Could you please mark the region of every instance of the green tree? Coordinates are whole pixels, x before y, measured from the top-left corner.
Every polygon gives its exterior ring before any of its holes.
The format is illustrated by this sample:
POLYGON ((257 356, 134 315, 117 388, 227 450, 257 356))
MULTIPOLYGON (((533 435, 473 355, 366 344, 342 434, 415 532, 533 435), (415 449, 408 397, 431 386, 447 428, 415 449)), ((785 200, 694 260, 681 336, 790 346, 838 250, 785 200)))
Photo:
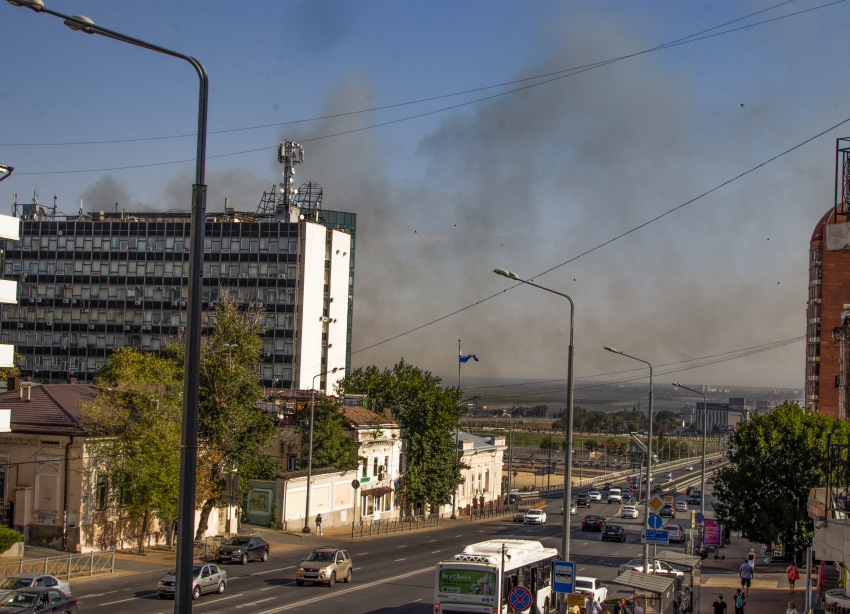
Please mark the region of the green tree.
POLYGON ((407 455, 407 467, 401 479, 401 492, 406 501, 412 505, 423 506, 427 504, 435 506, 449 503, 461 479, 461 470, 466 466, 458 461, 454 438, 455 427, 463 410, 458 405, 461 398, 459 388, 442 388, 440 378, 406 363, 402 360, 391 369, 380 371, 375 366, 357 369, 340 382, 339 389, 341 393, 367 394, 376 401, 376 406, 399 417, 404 426, 408 442, 407 455))
POLYGON ((166 521, 177 517, 182 379, 182 366, 170 358, 123 348, 113 353, 96 375, 95 382, 101 389, 100 395, 83 407, 83 423, 89 432, 108 436, 94 443, 92 455, 96 457, 98 478, 105 477, 108 483, 109 502, 129 517, 141 517, 141 529, 139 535, 139 552, 143 554, 152 516, 166 521))
MULTIPOLYGON (((314 413, 313 450, 312 460, 314 468, 335 467, 339 469, 348 469, 357 467, 358 463, 356 448, 353 442, 346 436, 345 429, 346 421, 341 409, 342 405, 340 401, 322 394, 316 400, 314 413)), ((299 427, 305 444, 309 442, 309 425, 299 427)), ((302 468, 306 468, 306 463, 302 468)))
POLYGON ((553 435, 548 435, 543 438, 540 445, 540 449, 547 450, 551 449, 556 450, 561 449, 562 445, 562 441, 556 440, 553 435))
POLYGON ((850 424, 825 415, 806 411, 795 402, 786 402, 768 413, 754 416, 751 420, 739 423, 731 437, 730 465, 720 470, 715 481, 715 495, 719 501, 714 508, 719 521, 732 530, 740 531, 745 538, 756 543, 782 542, 795 551, 805 548, 812 540, 813 524, 807 513, 807 501, 812 488, 824 486, 826 477, 826 444, 829 433, 843 443, 850 432, 850 424))
POLYGON ((592 451, 600 447, 600 443, 597 439, 589 438, 584 440, 584 448, 588 451, 592 451))

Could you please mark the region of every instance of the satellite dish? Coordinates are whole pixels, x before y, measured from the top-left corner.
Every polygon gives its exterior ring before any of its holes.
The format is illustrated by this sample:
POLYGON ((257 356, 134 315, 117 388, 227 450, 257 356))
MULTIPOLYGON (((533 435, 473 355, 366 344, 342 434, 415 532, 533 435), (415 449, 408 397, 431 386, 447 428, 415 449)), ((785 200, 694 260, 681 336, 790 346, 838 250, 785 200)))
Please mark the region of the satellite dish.
POLYGON ((323 189, 317 182, 311 181, 303 184, 298 188, 295 198, 295 202, 303 209, 320 209, 323 195, 323 189))

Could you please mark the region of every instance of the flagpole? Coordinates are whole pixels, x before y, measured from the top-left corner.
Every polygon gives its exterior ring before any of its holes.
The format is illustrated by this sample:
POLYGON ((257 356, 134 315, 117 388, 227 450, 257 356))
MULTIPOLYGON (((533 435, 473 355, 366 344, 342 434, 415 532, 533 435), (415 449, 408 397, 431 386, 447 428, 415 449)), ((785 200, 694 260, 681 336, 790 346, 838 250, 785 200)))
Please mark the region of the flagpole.
MULTIPOLYGON (((460 360, 461 352, 461 341, 459 338, 458 343, 458 393, 462 396, 460 391, 461 381, 461 369, 462 361, 460 360)), ((460 410, 458 410, 458 416, 456 422, 455 453, 455 462, 457 467, 459 431, 459 424, 460 410)), ((450 517, 453 519, 457 518, 456 512, 457 492, 460 484, 456 484, 456 487, 453 493, 452 502, 452 512, 450 517)))

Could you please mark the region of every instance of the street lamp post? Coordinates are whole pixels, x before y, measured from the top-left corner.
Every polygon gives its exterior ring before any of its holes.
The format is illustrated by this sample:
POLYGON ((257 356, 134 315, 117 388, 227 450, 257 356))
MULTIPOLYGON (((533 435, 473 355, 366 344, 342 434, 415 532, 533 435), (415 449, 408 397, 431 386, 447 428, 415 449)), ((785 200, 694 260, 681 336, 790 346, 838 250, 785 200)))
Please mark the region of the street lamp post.
POLYGON ((574 304, 572 299, 567 295, 519 278, 516 274, 502 269, 495 269, 495 273, 521 283, 526 284, 557 295, 567 299, 570 304, 570 325, 568 363, 567 416, 565 422, 566 440, 563 506, 565 511, 563 515, 562 534, 562 561, 569 561, 570 535, 569 529, 570 521, 571 478, 572 468, 572 438, 573 416, 573 386, 574 376, 573 372, 574 352, 574 304))
MULTIPOLYGON (((457 492, 459 485, 456 485, 453 493, 452 502, 452 511, 451 518, 456 520, 457 516, 456 514, 457 492)), ((459 412, 456 422, 455 454, 455 463, 457 467, 457 459, 458 453, 457 449, 459 442, 458 440, 459 436, 459 419, 460 415, 459 412)), ((482 398, 482 395, 476 395, 470 398, 460 401, 459 404, 477 399, 482 398)))
POLYGON ((314 419, 314 407, 315 379, 328 373, 335 373, 341 368, 333 368, 332 370, 319 373, 313 376, 311 387, 311 404, 309 428, 308 458, 307 479, 306 500, 305 523, 302 532, 307 533, 311 532, 309 525, 309 516, 311 493, 312 459, 313 445, 314 419))
POLYGON ((41 0, 8 0, 13 6, 22 6, 63 19, 65 24, 72 29, 89 34, 96 34, 188 61, 197 72, 200 81, 195 182, 193 188, 191 226, 191 246, 189 262, 189 290, 187 314, 187 333, 185 351, 180 473, 177 525, 183 529, 178 532, 174 613, 191 613, 192 569, 194 554, 194 525, 197 455, 197 439, 200 373, 202 265, 206 198, 205 171, 205 158, 208 93, 208 77, 205 69, 199 61, 189 56, 100 26, 83 16, 69 16, 47 8, 41 0))
MULTIPOLYGON (((610 346, 604 346, 606 350, 635 360, 643 363, 649 366, 650 371, 649 382, 649 402, 647 451, 646 458, 647 458, 645 479, 646 481, 646 493, 644 507, 645 518, 644 522, 646 530, 649 517, 649 495, 651 491, 652 440, 653 430, 653 367, 648 361, 626 354, 610 346)), ((643 565, 644 573, 649 573, 649 546, 648 542, 644 544, 643 565)))
POLYGON ((705 500, 706 464, 707 419, 707 404, 706 397, 704 393, 693 389, 678 383, 671 384, 675 387, 684 389, 703 396, 703 418, 702 459, 701 481, 700 490, 700 512, 703 518, 705 517, 705 500))

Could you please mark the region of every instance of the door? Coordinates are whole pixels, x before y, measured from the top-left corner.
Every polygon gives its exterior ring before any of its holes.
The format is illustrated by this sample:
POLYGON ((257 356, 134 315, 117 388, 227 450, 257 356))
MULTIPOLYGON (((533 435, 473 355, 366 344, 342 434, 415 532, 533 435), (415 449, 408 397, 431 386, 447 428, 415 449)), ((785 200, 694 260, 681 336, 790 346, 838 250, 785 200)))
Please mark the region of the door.
POLYGON ((336 556, 336 571, 338 580, 342 580, 346 576, 347 572, 347 567, 345 563, 345 559, 342 551, 337 551, 336 556))
POLYGON ((211 592, 212 576, 211 571, 209 566, 204 566, 202 570, 201 577, 199 581, 199 584, 202 595, 203 593, 211 592))
POLYGON ((50 590, 48 593, 51 607, 53 612, 63 612, 64 610, 63 606, 68 600, 67 598, 62 596, 60 592, 56 590, 50 590))
POLYGON ((254 538, 249 538, 249 542, 247 546, 247 551, 249 560, 255 559, 259 559, 261 557, 258 555, 257 540, 254 538))

